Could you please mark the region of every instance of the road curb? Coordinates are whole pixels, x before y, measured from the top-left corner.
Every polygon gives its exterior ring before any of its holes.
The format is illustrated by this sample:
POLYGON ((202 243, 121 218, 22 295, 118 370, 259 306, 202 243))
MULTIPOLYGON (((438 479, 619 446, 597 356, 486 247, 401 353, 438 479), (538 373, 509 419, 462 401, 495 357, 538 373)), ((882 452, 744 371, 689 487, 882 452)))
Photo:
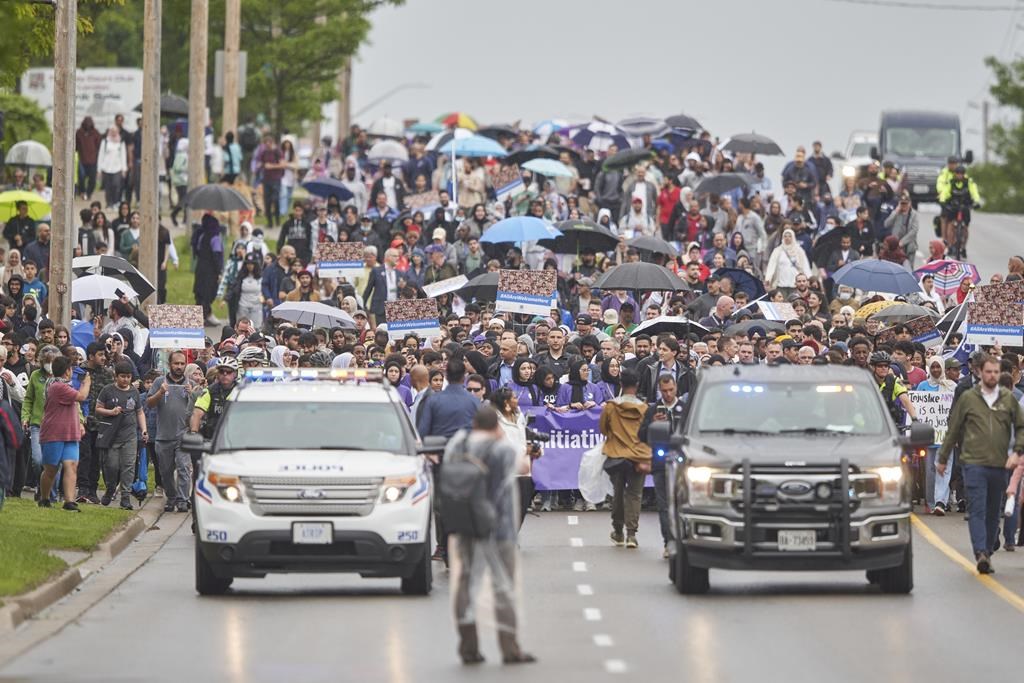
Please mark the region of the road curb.
POLYGON ((155 522, 162 512, 163 502, 157 503, 154 498, 149 498, 144 505, 128 522, 125 526, 111 533, 87 558, 27 593, 7 599, 6 604, 0 608, 0 638, 14 630, 21 624, 72 592, 91 574, 101 569, 127 548, 135 539, 155 522))

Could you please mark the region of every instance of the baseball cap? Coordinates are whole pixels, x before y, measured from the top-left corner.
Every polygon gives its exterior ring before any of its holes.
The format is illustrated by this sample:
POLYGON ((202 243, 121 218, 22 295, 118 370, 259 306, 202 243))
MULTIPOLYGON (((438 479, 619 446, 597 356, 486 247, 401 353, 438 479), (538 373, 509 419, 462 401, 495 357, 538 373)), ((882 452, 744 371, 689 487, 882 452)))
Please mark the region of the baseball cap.
POLYGON ((439 253, 444 253, 444 248, 439 245, 430 245, 425 248, 424 252, 428 254, 439 253))
POLYGON ((577 325, 593 325, 593 318, 588 314, 582 314, 576 317, 576 321, 577 325))
POLYGON ((358 317, 367 318, 367 316, 366 312, 360 309, 354 312, 352 318, 358 317))
POLYGON ((957 368, 958 369, 962 366, 959 360, 953 357, 946 359, 944 365, 945 369, 957 368))
POLYGON ((788 339, 782 342, 782 347, 784 350, 787 349, 795 348, 799 349, 801 345, 792 339, 788 339))
POLYGON ((447 235, 445 228, 435 228, 432 234, 432 239, 438 239, 445 240, 447 235))

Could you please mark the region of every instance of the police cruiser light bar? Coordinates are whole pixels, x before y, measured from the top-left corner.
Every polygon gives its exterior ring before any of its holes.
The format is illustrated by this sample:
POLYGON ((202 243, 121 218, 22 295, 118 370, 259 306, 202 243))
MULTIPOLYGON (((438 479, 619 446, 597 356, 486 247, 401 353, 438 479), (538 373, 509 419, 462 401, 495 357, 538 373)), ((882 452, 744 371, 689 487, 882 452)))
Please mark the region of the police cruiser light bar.
POLYGON ((339 368, 325 369, 317 368, 279 369, 253 368, 245 371, 244 380, 251 383, 268 382, 315 381, 332 381, 357 383, 370 382, 384 382, 384 374, 382 370, 377 368, 339 368))

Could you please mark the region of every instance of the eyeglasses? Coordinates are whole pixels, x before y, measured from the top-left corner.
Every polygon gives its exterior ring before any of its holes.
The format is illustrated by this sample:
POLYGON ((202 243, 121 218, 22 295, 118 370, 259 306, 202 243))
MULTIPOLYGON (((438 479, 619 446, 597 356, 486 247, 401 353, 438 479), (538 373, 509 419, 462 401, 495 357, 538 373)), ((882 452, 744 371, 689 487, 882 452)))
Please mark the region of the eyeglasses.
POLYGON ((484 391, 483 387, 477 386, 468 386, 467 389, 469 392, 476 393, 481 393, 484 391))

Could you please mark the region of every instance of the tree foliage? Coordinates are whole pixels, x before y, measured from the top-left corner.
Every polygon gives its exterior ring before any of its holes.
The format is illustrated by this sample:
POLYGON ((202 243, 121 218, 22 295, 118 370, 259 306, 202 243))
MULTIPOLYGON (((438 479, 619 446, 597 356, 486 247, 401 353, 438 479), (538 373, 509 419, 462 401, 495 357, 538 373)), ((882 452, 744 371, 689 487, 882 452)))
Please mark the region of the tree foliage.
POLYGON ((999 106, 1017 110, 1011 121, 993 124, 989 129, 989 144, 991 149, 996 151, 998 162, 972 167, 971 172, 978 184, 987 210, 1002 212, 1024 213, 1024 195, 1020 188, 1020 180, 1024 175, 1024 59, 1004 63, 990 56, 985 63, 992 70, 995 81, 989 91, 999 106))
POLYGON ((8 150, 15 143, 26 140, 34 140, 50 147, 52 143, 52 135, 43 111, 31 100, 20 95, 0 93, 0 110, 5 114, 3 148, 8 150))

